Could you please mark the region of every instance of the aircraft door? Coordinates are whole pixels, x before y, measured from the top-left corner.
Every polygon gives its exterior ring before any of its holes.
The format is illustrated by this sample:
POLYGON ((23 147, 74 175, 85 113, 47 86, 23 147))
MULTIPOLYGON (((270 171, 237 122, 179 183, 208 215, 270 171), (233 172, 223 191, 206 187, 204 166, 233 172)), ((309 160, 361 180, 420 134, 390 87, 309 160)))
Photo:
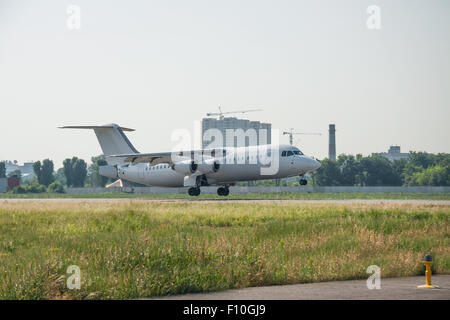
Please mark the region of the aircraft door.
POLYGON ((147 167, 143 165, 139 167, 138 172, 138 176, 140 179, 144 179, 145 172, 146 168, 147 167))

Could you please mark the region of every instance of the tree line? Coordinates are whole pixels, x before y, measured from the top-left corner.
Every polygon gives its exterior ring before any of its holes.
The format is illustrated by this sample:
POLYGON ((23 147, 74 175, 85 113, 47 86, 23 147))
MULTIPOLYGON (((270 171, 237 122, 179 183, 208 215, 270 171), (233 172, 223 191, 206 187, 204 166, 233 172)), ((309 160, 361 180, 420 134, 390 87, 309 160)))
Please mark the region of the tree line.
MULTIPOLYGON (((51 192, 64 192, 64 187, 103 187, 111 180, 99 175, 99 166, 108 165, 103 155, 91 157, 91 164, 88 166, 85 160, 76 157, 68 158, 63 161, 63 167, 58 169, 55 173, 53 160, 45 159, 42 161, 37 161, 33 163, 33 171, 36 177, 32 180, 24 183, 17 187, 13 192, 20 193, 36 193, 48 191, 51 192)), ((6 178, 6 168, 4 162, 0 162, 0 178, 6 178)), ((20 176, 20 171, 12 173, 20 176)))
POLYGON ((312 176, 313 184, 323 186, 450 186, 450 154, 442 153, 436 154, 432 154, 424 152, 410 152, 408 159, 397 160, 392 162, 385 158, 379 155, 375 155, 364 157, 359 154, 355 156, 342 154, 334 161, 327 158, 321 161, 321 166, 312 176))

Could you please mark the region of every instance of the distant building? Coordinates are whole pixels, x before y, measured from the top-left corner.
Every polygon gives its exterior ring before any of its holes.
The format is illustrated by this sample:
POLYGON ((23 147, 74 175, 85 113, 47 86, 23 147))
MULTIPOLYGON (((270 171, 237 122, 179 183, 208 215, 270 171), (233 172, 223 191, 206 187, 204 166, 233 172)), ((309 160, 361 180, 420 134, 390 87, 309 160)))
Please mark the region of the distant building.
POLYGON ((7 192, 8 188, 8 182, 7 178, 0 178, 0 193, 4 193, 7 192))
POLYGON ((20 181, 21 181, 20 177, 14 176, 7 178, 7 180, 8 190, 12 190, 16 187, 20 185, 20 181))
POLYGON ((400 146, 390 146, 390 147, 387 153, 386 152, 378 153, 374 153, 371 155, 379 155, 384 157, 388 159, 388 160, 392 162, 398 160, 404 159, 408 159, 409 157, 409 153, 401 153, 400 146))
POLYGON ((6 160, 5 163, 6 171, 6 175, 17 170, 21 171, 21 180, 24 182, 31 180, 36 177, 34 172, 33 169, 33 162, 26 162, 22 164, 24 165, 19 165, 17 161, 12 161, 6 160))
POLYGON ((222 135, 222 146, 240 146, 237 137, 233 136, 233 141, 227 141, 227 130, 230 129, 235 130, 242 129, 244 133, 248 133, 253 130, 247 131, 252 128, 256 134, 255 139, 251 138, 248 136, 245 137, 245 146, 271 144, 271 123, 264 123, 257 121, 253 121, 231 117, 225 117, 221 119, 211 118, 202 118, 202 148, 208 147, 212 141, 205 133, 210 129, 216 129, 220 131, 222 135))

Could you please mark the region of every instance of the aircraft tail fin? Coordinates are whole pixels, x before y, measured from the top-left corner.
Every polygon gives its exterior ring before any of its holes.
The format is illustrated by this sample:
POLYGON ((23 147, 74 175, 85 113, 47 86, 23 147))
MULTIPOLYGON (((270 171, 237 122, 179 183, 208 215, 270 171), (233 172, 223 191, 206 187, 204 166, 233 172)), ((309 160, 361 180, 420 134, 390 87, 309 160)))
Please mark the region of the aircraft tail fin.
POLYGON ((115 157, 107 157, 110 155, 116 154, 139 153, 131 143, 123 131, 134 131, 134 129, 126 128, 120 126, 116 124, 106 124, 108 125, 94 126, 64 126, 58 128, 67 129, 93 129, 97 137, 97 138, 107 162, 111 165, 119 165, 124 163, 124 159, 115 157))

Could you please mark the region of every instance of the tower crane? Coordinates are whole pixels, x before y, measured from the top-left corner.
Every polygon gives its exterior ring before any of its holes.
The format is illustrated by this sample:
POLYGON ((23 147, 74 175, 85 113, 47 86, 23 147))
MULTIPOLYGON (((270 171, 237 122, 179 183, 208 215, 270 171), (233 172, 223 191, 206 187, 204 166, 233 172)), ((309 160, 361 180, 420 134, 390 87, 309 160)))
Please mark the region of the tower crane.
POLYGON ((289 135, 289 139, 290 145, 293 145, 293 135, 321 135, 321 133, 313 133, 297 132, 293 132, 294 130, 294 128, 290 128, 290 130, 288 131, 284 131, 283 134, 284 135, 288 134, 289 135))
POLYGON ((207 116, 219 116, 220 121, 221 120, 223 119, 225 114, 242 113, 258 111, 260 111, 263 109, 258 109, 244 110, 236 111, 226 112, 222 112, 220 105, 219 108, 219 112, 217 113, 207 113, 207 116))

